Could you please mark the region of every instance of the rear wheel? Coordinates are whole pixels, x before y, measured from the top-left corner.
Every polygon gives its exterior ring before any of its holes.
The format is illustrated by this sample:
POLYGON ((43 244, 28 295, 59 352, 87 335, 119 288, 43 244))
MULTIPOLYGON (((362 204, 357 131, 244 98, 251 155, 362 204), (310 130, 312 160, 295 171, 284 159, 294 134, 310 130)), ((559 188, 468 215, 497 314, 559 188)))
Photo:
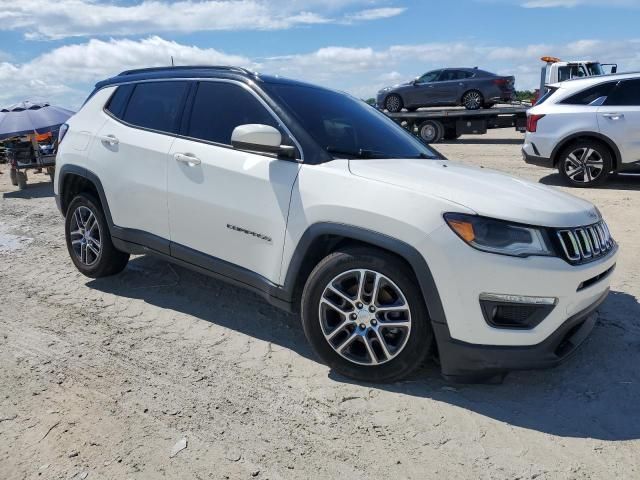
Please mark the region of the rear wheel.
POLYGON ((584 139, 573 143, 565 148, 560 155, 558 163, 558 169, 560 174, 567 183, 576 187, 591 187, 601 185, 608 177, 613 167, 613 161, 611 153, 606 145, 596 140, 584 139))
POLYGON ((91 195, 83 193, 73 199, 67 210, 65 221, 65 233, 68 252, 76 268, 85 275, 92 278, 97 278, 117 274, 125 268, 129 259, 129 254, 117 250, 113 245, 106 220, 99 202, 91 195))
POLYGON ((334 370, 348 377, 363 381, 380 382, 393 381, 404 377, 421 365, 429 353, 433 338, 429 319, 420 290, 410 269, 395 257, 383 251, 371 248, 353 248, 333 253, 321 261, 314 269, 306 283, 302 298, 302 321, 306 337, 318 355, 334 370))
POLYGON ((439 142, 443 137, 445 133, 444 127, 442 123, 436 120, 428 120, 420 124, 418 128, 418 133, 421 139, 426 143, 430 144, 439 142))
POLYGON ((484 103, 484 99, 482 95, 478 90, 472 90, 465 93, 462 98, 462 103, 464 107, 468 110, 476 110, 481 109, 484 103))
POLYGON ((18 184, 17 175, 17 171, 15 168, 11 168, 9 174, 11 183, 13 186, 17 186, 18 184))
POLYGON ((26 171, 22 171, 16 170, 16 180, 19 190, 23 190, 27 188, 27 176, 26 171))
POLYGON ((386 98, 385 102, 385 106, 386 110, 393 113, 401 111, 403 107, 403 103, 402 99, 399 95, 395 94, 391 94, 386 98))

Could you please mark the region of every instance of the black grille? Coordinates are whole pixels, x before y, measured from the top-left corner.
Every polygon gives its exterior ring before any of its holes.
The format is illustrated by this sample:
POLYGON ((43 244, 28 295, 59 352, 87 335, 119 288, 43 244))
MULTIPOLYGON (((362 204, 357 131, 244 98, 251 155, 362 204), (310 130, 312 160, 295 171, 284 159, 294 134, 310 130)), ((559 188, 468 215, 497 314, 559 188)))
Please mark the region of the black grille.
POLYGON ((615 243, 605 222, 601 221, 597 223, 589 226, 567 229, 561 229, 556 232, 566 259, 572 263, 585 263, 605 256, 615 248, 615 243))

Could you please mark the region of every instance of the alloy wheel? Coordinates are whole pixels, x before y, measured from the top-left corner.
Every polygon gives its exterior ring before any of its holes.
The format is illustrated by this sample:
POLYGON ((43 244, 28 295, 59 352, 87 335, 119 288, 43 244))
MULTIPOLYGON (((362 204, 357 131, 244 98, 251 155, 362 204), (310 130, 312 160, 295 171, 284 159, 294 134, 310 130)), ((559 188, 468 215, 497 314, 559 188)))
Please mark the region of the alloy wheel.
POLYGON ((390 112, 396 112, 400 110, 401 108, 401 104, 400 99, 397 95, 392 95, 387 98, 386 103, 387 110, 390 112))
POLYGON ((590 183, 598 179, 602 174, 604 170, 604 160, 602 156, 597 150, 586 147, 582 147, 574 150, 566 157, 564 164, 564 170, 568 178, 572 181, 578 183, 590 183))
POLYGON ((71 222, 70 229, 71 245, 76 256, 83 265, 90 266, 94 265, 99 259, 102 246, 101 241, 101 233, 98 221, 94 213, 87 206, 79 206, 74 210, 71 222))
POLYGON ((471 91, 466 94, 464 98, 464 104, 465 108, 472 110, 479 109, 482 104, 482 97, 480 93, 475 91, 471 91))
POLYGON ((334 351, 349 361, 361 365, 377 365, 385 363, 397 357, 406 345, 411 331, 411 310, 404 294, 394 282, 383 274, 372 270, 358 269, 345 272, 333 278, 325 287, 319 304, 319 319, 324 337, 334 351))

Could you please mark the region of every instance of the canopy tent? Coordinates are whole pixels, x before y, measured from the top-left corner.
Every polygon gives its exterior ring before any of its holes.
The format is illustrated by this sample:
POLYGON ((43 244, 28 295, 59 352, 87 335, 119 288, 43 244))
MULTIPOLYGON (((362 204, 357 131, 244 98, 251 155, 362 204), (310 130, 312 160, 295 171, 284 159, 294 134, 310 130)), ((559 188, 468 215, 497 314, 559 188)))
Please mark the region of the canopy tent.
POLYGON ((53 106, 46 102, 36 103, 28 101, 24 101, 16 104, 9 107, 0 109, 0 140, 16 136, 31 134, 35 133, 40 134, 46 133, 57 128, 67 120, 74 112, 57 106, 53 106))

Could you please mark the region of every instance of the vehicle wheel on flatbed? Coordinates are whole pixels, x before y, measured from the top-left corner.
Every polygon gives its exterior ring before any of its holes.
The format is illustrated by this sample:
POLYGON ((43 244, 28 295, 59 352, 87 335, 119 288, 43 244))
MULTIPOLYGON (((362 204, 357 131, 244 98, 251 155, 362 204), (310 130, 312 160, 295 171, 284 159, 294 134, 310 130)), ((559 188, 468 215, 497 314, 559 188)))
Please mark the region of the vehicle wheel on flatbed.
POLYGON ((27 176, 26 171, 22 171, 16 170, 16 179, 19 190, 23 190, 27 188, 27 176))
POLYGON ((17 174, 17 170, 13 168, 11 168, 9 173, 11 184, 14 186, 18 186, 17 174))
POLYGON ((432 143, 436 143, 442 140, 445 133, 444 125, 440 121, 434 120, 425 120, 418 128, 418 134, 423 141, 428 144, 432 143))
POLYGON ((484 103, 484 99, 482 95, 479 91, 475 90, 470 90, 463 95, 462 100, 462 105, 468 110, 476 110, 481 109, 484 103))
POLYGON ((76 268, 83 274, 92 278, 97 278, 117 274, 125 268, 129 259, 129 254, 120 251, 115 248, 112 242, 107 222, 99 202, 91 194, 83 193, 75 197, 68 207, 65 218, 65 233, 68 252, 76 268))
POLYGON ((420 289, 410 268, 396 257, 384 251, 373 248, 355 247, 342 250, 331 254, 322 260, 314 269, 307 280, 302 296, 301 313, 304 332, 314 350, 326 364, 340 374, 360 381, 373 382, 385 382, 394 381, 406 376, 422 364, 429 354, 434 339, 429 318, 420 289))
POLYGON ((402 99, 399 95, 395 94, 390 94, 385 100, 385 107, 387 111, 393 113, 400 112, 403 107, 403 103, 402 99))
POLYGON ((601 185, 609 176, 613 168, 613 161, 611 153, 608 147, 603 143, 597 140, 589 139, 580 139, 565 147, 560 154, 557 167, 561 176, 570 186, 583 188, 601 185))

